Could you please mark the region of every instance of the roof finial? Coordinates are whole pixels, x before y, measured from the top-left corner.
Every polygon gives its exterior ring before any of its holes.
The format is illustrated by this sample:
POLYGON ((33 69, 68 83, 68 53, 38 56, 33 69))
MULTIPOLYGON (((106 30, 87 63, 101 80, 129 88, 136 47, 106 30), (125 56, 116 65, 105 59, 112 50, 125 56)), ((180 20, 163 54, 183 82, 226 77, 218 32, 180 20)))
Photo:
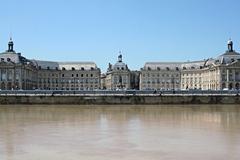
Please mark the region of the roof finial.
POLYGON ((228 51, 231 52, 233 51, 233 40, 232 42, 231 38, 229 38, 228 43, 228 51))
POLYGON ((14 44, 12 40, 12 36, 10 36, 10 40, 8 44, 8 52, 14 52, 13 48, 14 44))
POLYGON ((123 52, 119 51, 118 62, 122 62, 122 53, 123 52))
POLYGON ((232 41, 231 36, 228 41, 228 45, 230 43, 232 43, 232 41))

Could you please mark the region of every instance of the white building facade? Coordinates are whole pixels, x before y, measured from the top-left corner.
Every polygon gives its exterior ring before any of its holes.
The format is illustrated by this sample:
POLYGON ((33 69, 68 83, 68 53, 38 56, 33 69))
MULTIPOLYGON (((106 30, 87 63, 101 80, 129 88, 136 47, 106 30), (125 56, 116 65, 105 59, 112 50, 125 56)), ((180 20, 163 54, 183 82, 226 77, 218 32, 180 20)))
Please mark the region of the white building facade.
POLYGON ((228 42, 228 48, 226 52, 215 58, 209 59, 202 61, 195 62, 189 63, 183 63, 182 65, 181 76, 181 89, 191 89, 214 90, 221 90, 225 89, 230 90, 237 90, 239 89, 240 79, 240 54, 233 50, 233 43, 230 39, 228 42))
POLYGON ((144 66, 140 71, 140 90, 179 90, 180 88, 181 73, 180 71, 181 63, 175 62, 146 62, 144 66))
POLYGON ((100 89, 100 70, 96 65, 94 62, 58 62, 40 61, 36 61, 38 65, 38 89, 45 90, 93 90, 100 89))
POLYGON ((230 39, 227 44, 227 50, 222 54, 217 57, 198 61, 178 62, 146 62, 144 66, 138 71, 131 71, 122 59, 122 55, 120 54, 116 63, 113 65, 109 63, 109 64, 106 74, 101 74, 101 71, 94 62, 85 62, 81 61, 75 62, 56 62, 52 61, 30 60, 24 57, 19 53, 15 52, 13 48, 14 44, 10 38, 7 51, 0 53, 0 90, 32 90, 36 89, 43 90, 95 90, 100 89, 115 90, 122 89, 127 90, 131 89, 150 90, 187 90, 191 89, 206 90, 240 90, 240 54, 233 49, 233 43, 230 39))
POLYGON ((0 54, 0 90, 36 90, 34 89, 42 90, 91 90, 100 89, 100 75, 101 71, 94 62, 56 62, 50 61, 30 60, 22 56, 21 57, 21 53, 16 53, 13 49, 13 42, 11 39, 8 45, 8 50, 0 54))
POLYGON ((0 60, 1 58, 0 65, 0 89, 3 90, 29 90, 36 89, 37 87, 37 64, 33 61, 31 61, 22 56, 21 53, 14 52, 14 47, 13 49, 14 44, 11 38, 8 44, 8 50, 2 53, 0 53, 0 60))
POLYGON ((233 42, 229 39, 227 46, 228 48, 226 52, 217 57, 204 60, 197 61, 179 62, 149 62, 145 63, 144 67, 140 71, 140 89, 143 90, 187 90, 191 89, 206 90, 221 90, 225 89, 230 90, 238 90, 240 83, 240 54, 233 49, 233 42))
POLYGON ((118 57, 118 61, 113 65, 109 63, 109 64, 106 75, 105 80, 105 88, 109 90, 127 89, 131 89, 131 85, 130 80, 131 76, 131 72, 128 67, 122 60, 122 56, 121 53, 118 57))

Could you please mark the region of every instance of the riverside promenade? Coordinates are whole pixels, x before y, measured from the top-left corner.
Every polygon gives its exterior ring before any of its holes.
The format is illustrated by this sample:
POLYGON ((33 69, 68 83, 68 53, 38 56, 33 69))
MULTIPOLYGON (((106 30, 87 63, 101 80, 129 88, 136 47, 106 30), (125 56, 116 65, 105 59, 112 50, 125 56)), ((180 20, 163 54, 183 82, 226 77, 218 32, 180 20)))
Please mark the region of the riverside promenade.
POLYGON ((182 90, 174 91, 175 90, 168 91, 164 91, 148 90, 144 91, 138 90, 131 90, 111 91, 107 90, 85 91, 72 91, 50 90, 26 90, 22 91, 10 90, 0 91, 0 104, 67 104, 98 105, 104 105, 123 104, 130 105, 147 104, 151 105, 170 104, 240 104, 240 100, 239 91, 219 91, 205 90, 207 91, 199 90, 188 90, 180 91, 182 90))

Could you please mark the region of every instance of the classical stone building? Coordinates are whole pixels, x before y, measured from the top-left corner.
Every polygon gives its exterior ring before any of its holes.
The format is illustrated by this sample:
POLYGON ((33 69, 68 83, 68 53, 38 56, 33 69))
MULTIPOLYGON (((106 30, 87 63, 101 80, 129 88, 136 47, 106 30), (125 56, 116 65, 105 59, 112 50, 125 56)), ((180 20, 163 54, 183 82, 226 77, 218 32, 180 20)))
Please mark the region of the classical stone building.
POLYGON ((123 89, 130 89, 131 87, 130 80, 131 76, 131 72, 128 67, 122 60, 122 56, 121 53, 118 57, 118 61, 113 65, 109 63, 109 64, 106 75, 105 81, 105 85, 106 89, 110 90, 123 89))
POLYGON ((224 53, 217 57, 213 59, 209 59, 201 61, 195 62, 190 62, 184 63, 182 64, 181 81, 181 89, 191 89, 214 90, 230 89, 229 90, 235 89, 239 90, 240 78, 240 54, 233 50, 233 43, 230 39, 228 42, 228 50, 224 53))
POLYGON ((117 62, 113 65, 110 63, 109 62, 108 68, 106 74, 102 74, 102 76, 101 81, 103 86, 100 88, 109 90, 134 89, 139 89, 139 76, 140 72, 138 71, 131 71, 126 64, 122 61, 122 57, 121 52, 118 57, 118 58, 117 62))
POLYGON ((196 61, 182 63, 181 68, 181 88, 182 90, 191 89, 203 89, 207 86, 203 86, 205 85, 202 83, 206 81, 206 77, 204 75, 205 79, 203 77, 204 73, 208 71, 206 70, 205 66, 212 60, 206 59, 208 60, 196 61))
POLYGON ((17 89, 30 90, 36 89, 43 90, 92 90, 100 88, 100 70, 94 62, 57 62, 34 60, 30 60, 22 56, 21 57, 21 53, 16 53, 13 49, 13 42, 14 41, 10 40, 7 51, 0 54, 1 61, 0 64, 0 78, 1 90, 19 90, 17 89))
POLYGON ((228 90, 237 89, 238 90, 240 86, 240 54, 233 50, 233 43, 230 39, 228 42, 228 50, 224 53, 217 57, 204 60, 197 61, 179 62, 147 62, 141 70, 140 77, 140 90, 147 90, 149 89, 154 90, 176 90, 180 89, 185 90, 191 89, 210 90, 217 90, 228 89, 228 90))
POLYGON ((39 89, 50 90, 89 90, 100 89, 100 70, 96 65, 94 62, 59 62, 41 61, 37 60, 38 68, 38 87, 39 89))
POLYGON ((233 89, 238 90, 240 87, 240 54, 233 49, 233 42, 229 39, 227 46, 228 48, 226 52, 215 58, 206 59, 206 60, 182 62, 147 62, 140 71, 131 71, 128 67, 122 60, 122 55, 120 54, 117 61, 114 65, 109 64, 106 74, 101 74, 100 70, 94 62, 56 62, 50 61, 30 60, 24 57, 19 53, 15 52, 13 48, 14 44, 11 38, 8 44, 8 50, 0 54, 0 90, 31 90, 35 89, 44 90, 87 90, 106 89, 110 90, 127 89, 154 90, 186 90, 190 89, 213 90, 231 90, 233 89))
POLYGON ((181 81, 180 75, 181 75, 180 71, 181 67, 181 63, 179 62, 146 62, 144 66, 140 71, 140 90, 176 90, 180 89, 180 79, 181 81))
POLYGON ((13 48, 14 44, 11 38, 8 44, 8 50, 0 54, 0 60, 1 58, 0 65, 0 89, 3 90, 11 90, 20 89, 27 90, 36 89, 37 87, 37 64, 33 61, 31 61, 22 56, 21 57, 21 53, 16 53, 13 48))

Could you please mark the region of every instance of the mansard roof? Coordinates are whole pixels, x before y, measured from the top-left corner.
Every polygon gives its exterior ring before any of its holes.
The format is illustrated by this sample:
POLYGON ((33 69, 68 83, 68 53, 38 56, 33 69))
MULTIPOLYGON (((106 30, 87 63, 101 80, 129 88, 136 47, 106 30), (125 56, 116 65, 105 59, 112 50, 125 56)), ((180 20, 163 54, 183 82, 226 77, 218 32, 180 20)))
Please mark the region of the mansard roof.
POLYGON ((64 68, 66 70, 72 70, 74 68, 76 70, 88 70, 97 69, 97 65, 93 62, 82 62, 84 61, 76 62, 60 62, 50 61, 46 61, 36 60, 37 63, 40 68, 41 66, 41 69, 62 69, 64 68))
POLYGON ((182 63, 181 68, 181 69, 185 70, 186 69, 202 69, 205 65, 206 67, 206 63, 207 64, 209 59, 205 60, 193 61, 190 61, 182 63))
POLYGON ((30 60, 22 56, 21 53, 16 53, 13 49, 13 45, 14 45, 11 37, 10 40, 8 44, 8 50, 7 50, 4 52, 0 53, 0 56, 1 62, 5 62, 15 64, 30 64, 36 66, 35 63, 34 63, 30 60))
POLYGON ((12 63, 19 64, 32 63, 34 66, 34 63, 30 60, 22 56, 21 53, 17 53, 14 51, 6 51, 1 53, 0 52, 0 56, 1 62, 10 62, 12 63))
POLYGON ((118 62, 113 65, 113 70, 128 70, 128 69, 127 65, 123 62, 118 62))
POLYGON ((118 60, 113 66, 110 62, 107 70, 108 72, 115 71, 129 71, 129 69, 127 65, 128 64, 125 64, 122 60, 122 56, 121 53, 118 57, 118 60))
POLYGON ((240 53, 236 52, 234 50, 232 51, 227 51, 223 54, 217 57, 215 63, 215 64, 219 64, 219 65, 223 64, 223 65, 225 64, 229 64, 235 61, 240 60, 240 53))
POLYGON ((146 62, 144 66, 144 69, 147 70, 174 70, 179 69, 179 71, 182 63, 183 62, 146 62))
POLYGON ((9 58, 11 62, 16 63, 21 63, 21 61, 22 59, 20 55, 15 53, 4 52, 0 54, 1 61, 5 61, 5 62, 9 61, 9 58))

